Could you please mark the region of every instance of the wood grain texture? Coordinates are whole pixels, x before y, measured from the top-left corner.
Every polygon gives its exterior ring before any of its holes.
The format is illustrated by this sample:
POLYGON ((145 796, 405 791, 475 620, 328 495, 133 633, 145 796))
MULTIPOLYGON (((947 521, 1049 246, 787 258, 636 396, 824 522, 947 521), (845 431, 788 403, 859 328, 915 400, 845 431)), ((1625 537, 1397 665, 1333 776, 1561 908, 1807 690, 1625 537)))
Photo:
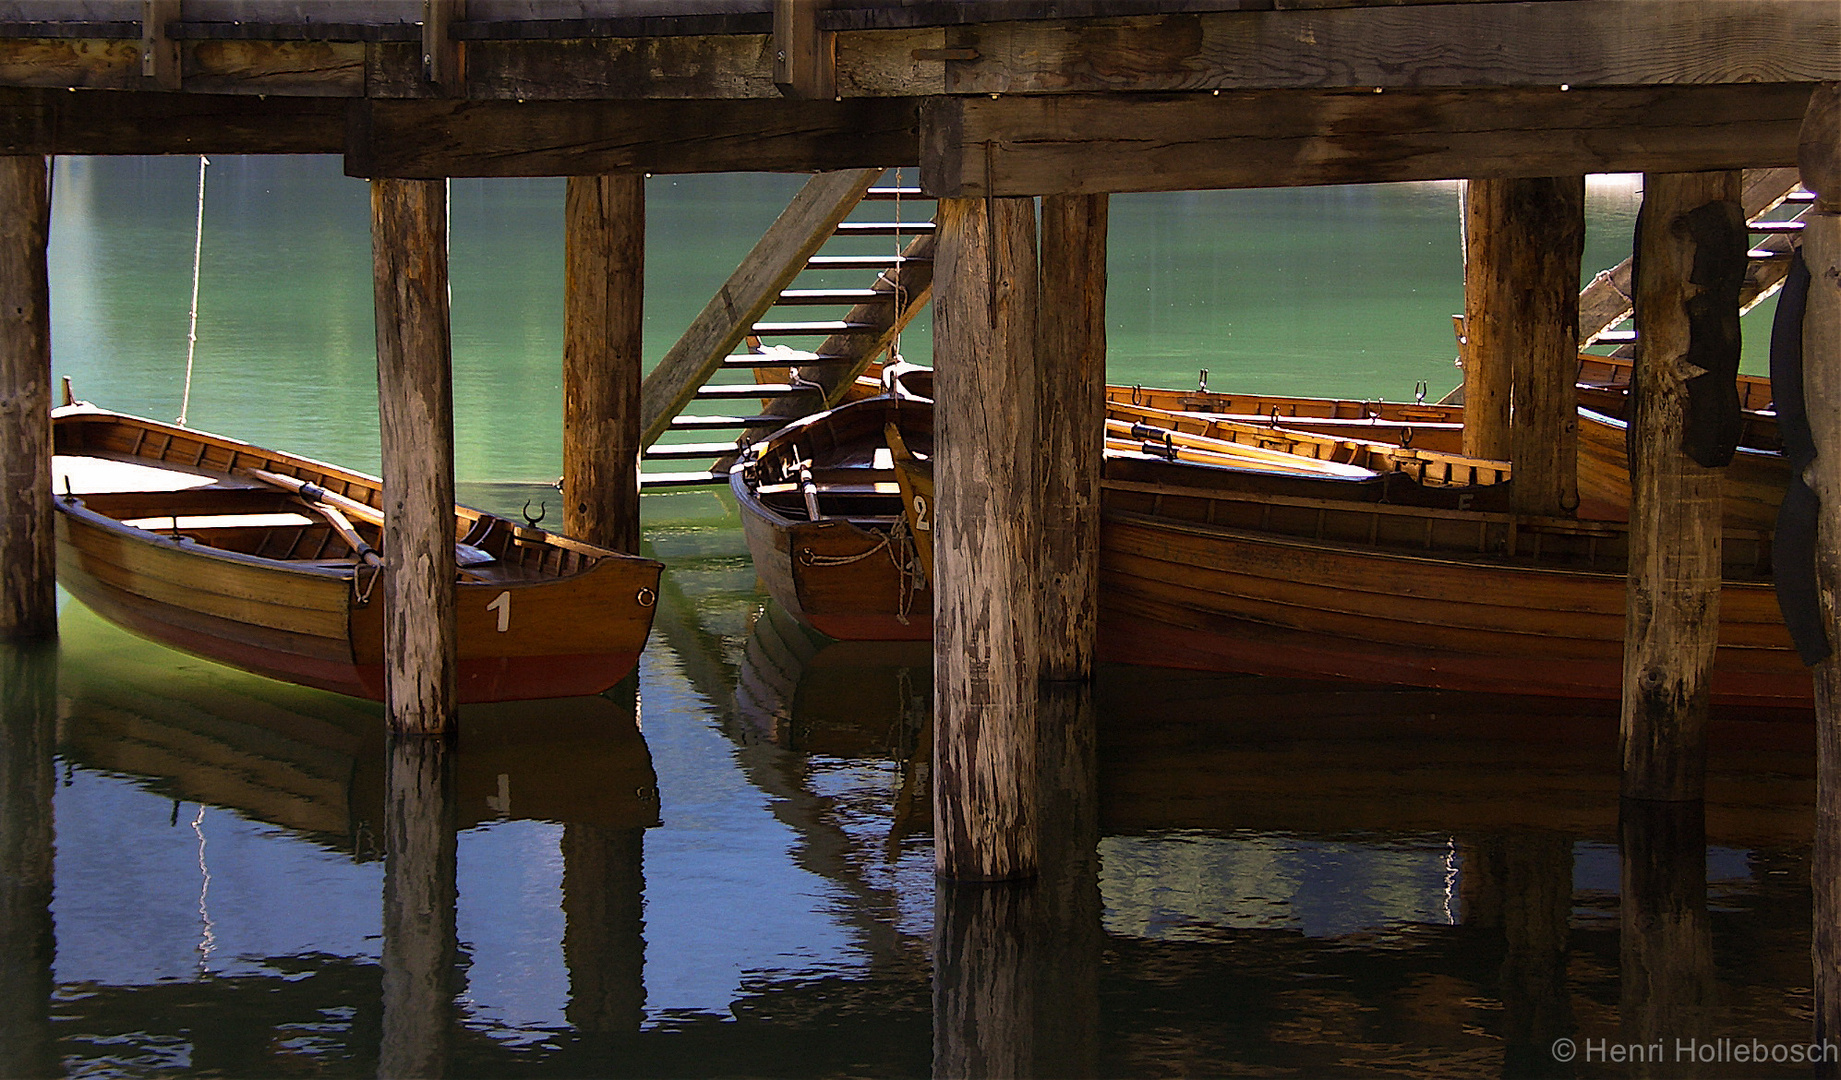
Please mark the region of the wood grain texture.
POLYGON ((1466 324, 1470 341, 1468 355, 1474 362, 1481 340, 1495 350, 1494 361, 1510 368, 1512 388, 1508 449, 1514 480, 1510 501, 1514 512, 1547 516, 1570 515, 1579 504, 1577 471, 1578 423, 1576 396, 1578 285, 1585 233, 1585 177, 1573 176, 1475 182, 1469 190, 1469 214, 1476 215, 1480 202, 1490 204, 1491 229, 1486 233, 1472 233, 1468 248, 1473 265, 1481 254, 1486 271, 1475 277, 1466 273, 1466 324), (1488 333, 1479 339, 1472 312, 1481 314, 1488 333), (1472 308, 1471 285, 1481 291, 1480 303, 1472 308))
POLYGON ((1032 979, 1033 952, 1040 947, 1039 928, 1033 925, 1035 884, 1025 882, 963 883, 947 880, 936 884, 933 945, 937 973, 933 982, 933 1075, 945 1077, 992 1078, 1034 1076, 1038 993, 1049 991, 1032 979))
MULTIPOLYGON (((1841 204, 1841 191, 1831 186, 1841 178, 1824 174, 1824 161, 1833 162, 1841 152, 1841 120, 1837 120, 1835 95, 1824 86, 1823 102, 1812 101, 1805 146, 1810 166, 1804 177, 1815 179, 1822 201, 1808 216, 1802 238, 1804 258, 1812 277, 1803 322, 1804 385, 1807 414, 1817 454, 1805 477, 1820 499, 1816 564, 1818 593, 1831 642, 1836 640, 1841 598, 1841 204)), ((1814 844, 1814 906, 1815 1036, 1819 1039, 1841 1038, 1841 890, 1836 883, 1841 881, 1841 656, 1832 654, 1814 667, 1818 757, 1817 819, 1814 844)))
POLYGON ((645 213, 643 176, 569 177, 565 195, 565 315, 563 372, 563 452, 564 532, 577 539, 635 554, 639 543, 639 410, 643 340, 645 213))
POLYGON ((1682 451, 1688 398, 1686 360, 1690 347, 1688 303, 1702 287, 1691 282, 1699 249, 1684 219, 1703 206, 1740 198, 1741 174, 1726 173, 1648 174, 1636 243, 1635 313, 1639 334, 1630 425, 1632 491, 1623 696, 1620 731, 1624 795, 1637 799, 1699 800, 1705 781, 1705 726, 1709 680, 1720 623, 1721 471, 1698 465, 1682 451))
POLYGON ((1514 356, 1509 350, 1508 311, 1502 297, 1512 286, 1501 279, 1512 270, 1514 242, 1506 233, 1506 208, 1514 180, 1473 179, 1466 182, 1463 203, 1464 296, 1463 351, 1463 453, 1472 458, 1510 459, 1510 425, 1513 396, 1514 356))
POLYGON ((1338 9, 1147 16, 1086 24, 1000 23, 969 28, 978 59, 948 64, 946 91, 953 94, 1043 94, 1103 91, 1182 91, 1245 88, 1554 86, 1793 82, 1836 78, 1841 66, 1841 12, 1828 4, 1783 0, 1756 0, 1743 4, 1709 4, 1686 0, 1660 0, 1635 5, 1617 0, 1570 0, 1560 3, 1351 6, 1338 9))
POLYGON ((1623 171, 1683 171, 1786 165, 1795 159, 1795 142, 1809 93, 1807 84, 1610 88, 1410 89, 1381 93, 1331 90, 1249 91, 1151 96, 1052 95, 928 100, 922 110, 922 187, 931 195, 966 197, 1171 190, 1578 174, 1623 171))
POLYGON ((67 90, 0 89, 0 154, 163 154, 340 153, 345 145, 346 103, 328 98, 272 98, 265 101, 253 97, 99 91, 71 94, 67 90))
POLYGON ((1822 208, 1829 211, 1841 211, 1841 82, 1826 82, 1814 90, 1800 133, 1797 160, 1804 187, 1817 194, 1822 208))
POLYGON ((373 180, 371 184, 374 273, 384 505, 386 703, 393 728, 400 733, 428 734, 450 730, 457 716, 456 568, 453 543, 454 464, 447 244, 446 185, 444 181, 373 180))
POLYGON ((52 450, 51 417, 52 387, 47 249, 49 230, 49 185, 46 158, 34 155, 0 157, 0 639, 16 640, 53 637, 57 630, 55 587, 55 541, 50 470, 52 450))
POLYGON ((1097 645, 1100 478, 1105 426, 1106 309, 1108 196, 1081 195, 1045 197, 1042 212, 1037 408, 1039 431, 1037 445, 1042 529, 1039 540, 1041 674, 1045 680, 1089 680, 1097 645))
POLYGON ((447 1074, 455 1030, 455 996, 458 991, 456 748, 447 736, 398 734, 390 739, 387 754, 384 829, 385 852, 382 933, 382 1031, 378 1069, 382 1077, 443 1076, 447 1074))
POLYGON ((936 379, 935 683, 934 804, 936 873, 960 881, 1025 878, 1037 871, 1037 716, 1036 567, 1040 509, 1037 497, 1036 227, 1033 202, 1025 200, 944 200, 938 208, 935 301, 936 379))
POLYGON ((618 172, 806 171, 848 169, 910 163, 919 160, 913 104, 902 99, 784 100, 731 102, 375 101, 356 103, 346 170, 351 175, 412 177, 581 175, 618 172))
POLYGON ((882 172, 880 168, 821 173, 806 184, 765 233, 734 272, 642 383, 641 432, 642 446, 651 446, 669 427, 671 419, 679 413, 795 277, 882 172))

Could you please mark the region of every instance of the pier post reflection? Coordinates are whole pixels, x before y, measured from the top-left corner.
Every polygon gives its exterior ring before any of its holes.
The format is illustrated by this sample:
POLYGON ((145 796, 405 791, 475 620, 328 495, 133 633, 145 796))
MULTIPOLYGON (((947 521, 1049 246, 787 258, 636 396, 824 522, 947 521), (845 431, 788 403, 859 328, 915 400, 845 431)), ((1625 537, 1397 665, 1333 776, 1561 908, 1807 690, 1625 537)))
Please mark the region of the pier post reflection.
MULTIPOLYGON (((580 1033, 596 1036, 639 1032, 645 1005, 643 915, 643 840, 645 829, 658 823, 656 812, 629 826, 574 821, 565 825, 561 845, 563 863, 562 906, 565 920, 563 952, 570 982, 566 1019, 580 1033)), ((637 732, 640 705, 637 673, 604 694, 629 715, 637 732)), ((650 792, 635 792, 637 798, 656 808, 650 792)))
POLYGON ((387 749, 385 824, 385 877, 383 893, 383 1032, 377 1073, 384 1078, 436 1076, 446 1073, 451 1052, 455 1014, 457 943, 457 853, 455 748, 449 736, 392 736, 387 749))
POLYGON ((1042 826, 1039 875, 1025 883, 963 884, 940 879, 936 884, 934 943, 934 1076, 939 1077, 1085 1077, 1097 1075, 1100 959, 1103 945, 1099 883, 1096 741, 1091 686, 1083 682, 1045 684, 1038 700, 1040 731, 1038 819, 1042 826))
POLYGON ((1553 1076, 1556 1066, 1551 1050, 1555 1040, 1572 1033, 1573 1018, 1566 986, 1573 891, 1573 839, 1567 835, 1543 830, 1528 829, 1486 835, 1466 845, 1463 861, 1464 922, 1470 927, 1500 931, 1504 945, 1499 987, 1503 1006, 1504 1076, 1553 1076))
POLYGON ((28 1078, 63 1074, 54 1050, 50 1019, 55 937, 51 906, 53 890, 57 651, 54 645, 30 645, 0 649, 0 1076, 28 1078))
POLYGON ((1631 1075, 1681 1075, 1685 1066, 1673 1060, 1676 1041, 1706 1037, 1708 1008, 1714 1004, 1716 982, 1707 898, 1705 807, 1700 800, 1676 802, 1625 799, 1620 803, 1619 826, 1621 864, 1620 923, 1622 1036, 1629 1045, 1663 1045, 1662 1061, 1634 1064, 1631 1075))

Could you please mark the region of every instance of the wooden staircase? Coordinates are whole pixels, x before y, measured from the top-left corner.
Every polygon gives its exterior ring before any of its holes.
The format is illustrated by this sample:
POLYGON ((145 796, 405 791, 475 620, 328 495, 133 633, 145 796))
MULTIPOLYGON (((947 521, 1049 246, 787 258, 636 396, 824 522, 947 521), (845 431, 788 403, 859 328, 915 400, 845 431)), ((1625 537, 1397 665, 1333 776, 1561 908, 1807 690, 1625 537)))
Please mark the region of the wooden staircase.
POLYGON ((916 188, 878 187, 883 169, 818 174, 805 185, 686 332, 642 383, 642 462, 702 463, 689 471, 642 471, 640 488, 647 491, 723 484, 739 447, 794 420, 834 405, 851 383, 893 340, 932 295, 933 205, 916 188), (845 220, 864 202, 892 210, 892 220, 845 220), (863 253, 864 238, 887 240, 890 248, 885 254, 863 253), (873 285, 859 285, 872 272, 873 285))
MULTIPOLYGON (((1803 227, 1802 217, 1813 204, 1813 195, 1799 187, 1799 173, 1795 168, 1745 170, 1741 200, 1745 216, 1754 238, 1746 280, 1739 299, 1743 313, 1774 294, 1788 273, 1793 238, 1803 227)), ((1616 267, 1599 273, 1580 293, 1580 348, 1596 344, 1616 345, 1613 356, 1634 356, 1635 329, 1618 329, 1632 315, 1632 260, 1626 259, 1616 267)))

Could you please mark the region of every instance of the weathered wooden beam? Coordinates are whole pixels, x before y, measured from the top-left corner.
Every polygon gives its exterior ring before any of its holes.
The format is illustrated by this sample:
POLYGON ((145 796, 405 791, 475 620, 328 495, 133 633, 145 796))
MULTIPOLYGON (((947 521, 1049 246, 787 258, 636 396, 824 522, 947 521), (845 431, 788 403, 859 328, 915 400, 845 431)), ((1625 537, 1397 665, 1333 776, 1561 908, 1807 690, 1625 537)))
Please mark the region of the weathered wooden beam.
POLYGON ((899 99, 701 102, 543 102, 371 101, 354 103, 345 165, 348 175, 409 177, 578 175, 616 172, 821 171, 910 164, 919 160, 914 103, 899 99))
POLYGON ((1364 88, 1641 85, 1645 84, 1810 82, 1841 75, 1841 12, 1832 5, 1794 0, 1752 0, 1744 4, 1709 4, 1695 0, 1566 0, 1562 2, 1350 5, 1329 9, 1146 16, 1102 24, 1007 22, 962 29, 953 44, 976 49, 978 57, 947 65, 947 94, 1045 94, 1108 91, 1183 91, 1263 87, 1305 89, 1336 87, 1364 88))
POLYGON ((957 881, 1023 879, 1037 872, 1037 568, 1040 504, 1037 492, 1036 233, 1034 204, 1029 200, 944 200, 937 209, 935 336, 936 431, 934 836, 936 874, 957 881))
MULTIPOLYGON (((1819 499, 1816 554, 1817 589, 1830 646, 1841 641, 1841 452, 1841 312, 1841 82, 1821 86, 1812 98, 1800 141, 1799 166, 1804 185, 1818 196, 1802 234, 1802 254, 1811 276, 1802 325, 1802 357, 1806 413, 1817 453, 1804 477, 1819 499)), ((1812 876, 1814 909, 1812 951, 1815 999, 1815 1039, 1841 1039, 1841 654, 1832 653, 1813 667, 1817 733, 1817 794, 1812 876)))
POLYGON ((247 96, 101 91, 70 92, 12 88, 0 90, 0 154, 146 155, 195 154, 340 153, 344 150, 347 102, 328 98, 271 98, 266 101, 247 96))
POLYGON ((458 714, 458 666, 454 542, 454 458, 445 181, 373 180, 371 194, 384 510, 384 600, 386 706, 393 729, 400 733, 429 734, 450 731, 458 714))
POLYGON ((465 53, 461 45, 452 37, 451 26, 466 19, 467 0, 423 0, 422 35, 421 41, 423 78, 449 96, 458 96, 464 93, 466 82, 465 53))
POLYGON ((1622 790, 1625 797, 1660 800, 1699 800, 1704 792, 1708 686, 1718 634, 1721 574, 1721 470, 1695 462, 1685 448, 1690 438, 1688 380, 1702 373, 1690 359, 1705 362, 1728 346, 1735 373, 1738 341, 1737 280, 1729 297, 1720 296, 1718 271, 1735 258, 1741 275, 1746 248, 1738 172, 1647 175, 1636 243, 1635 309, 1638 331, 1630 434, 1631 488, 1629 559, 1621 723, 1622 790))
POLYGON ((834 34, 819 28, 818 16, 828 5, 828 0, 773 0, 773 17, 774 81, 784 95, 795 98, 824 100, 836 97, 834 34))
POLYGON ((1510 460, 1513 466, 1512 507, 1518 513, 1554 516, 1570 513, 1578 505, 1576 390, 1578 285, 1585 229, 1584 176, 1470 181, 1466 196, 1465 339, 1465 455, 1510 460))
POLYGON ((1084 681, 1091 678, 1097 645, 1100 466, 1104 451, 1108 195, 1048 196, 1042 203, 1036 402, 1038 433, 1033 450, 1038 460, 1042 528, 1038 542, 1040 662, 1043 680, 1084 681))
POLYGON ((0 639, 19 640, 55 637, 57 630, 55 583, 55 529, 51 472, 52 440, 51 422, 52 390, 48 273, 49 193, 46 158, 35 156, 0 156, 0 639))
POLYGON ((922 187, 930 195, 964 197, 1204 189, 1637 171, 1692 171, 1789 164, 1794 159, 1796 134, 1809 93, 1807 84, 1645 88, 1350 91, 1248 91, 1161 96, 1091 95, 929 99, 922 108, 922 187))
POLYGON ((806 183, 735 271, 642 383, 641 446, 651 446, 669 427, 671 419, 683 409, 773 303, 883 171, 879 168, 822 173, 806 183))
POLYGON ((382 938, 382 1036, 378 1070, 383 1077, 446 1075, 453 1047, 457 985, 457 874, 456 745, 448 738, 395 735, 388 740, 386 772, 382 938))
POLYGON ((564 532, 570 536, 627 553, 637 553, 640 538, 639 513, 640 393, 643 352, 643 301, 645 230, 644 178, 636 175, 568 178, 565 197, 565 316, 563 370, 563 454, 564 532))

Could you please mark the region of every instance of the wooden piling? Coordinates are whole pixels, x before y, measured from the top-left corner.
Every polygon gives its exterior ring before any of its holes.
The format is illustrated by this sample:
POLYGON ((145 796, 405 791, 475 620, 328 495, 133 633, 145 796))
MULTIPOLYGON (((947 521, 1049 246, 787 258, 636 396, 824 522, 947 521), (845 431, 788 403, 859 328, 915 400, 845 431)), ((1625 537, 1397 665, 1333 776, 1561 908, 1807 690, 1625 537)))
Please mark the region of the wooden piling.
POLYGON ((457 849, 455 750, 451 738, 393 735, 387 748, 382 943, 382 1033, 378 1070, 379 1077, 433 1077, 447 1074, 453 1040, 457 947, 457 849))
POLYGON ((0 1075, 19 1078, 65 1076, 51 1020, 55 934, 51 907, 54 882, 54 806, 58 708, 57 649, 46 644, 0 648, 0 1075))
POLYGON ((1735 248, 1742 262, 1745 249, 1738 171, 1688 174, 1648 174, 1636 241, 1635 316, 1639 332, 1629 433, 1631 482, 1630 541, 1620 735, 1623 796, 1641 799, 1689 800, 1703 797, 1708 683, 1718 634, 1722 544, 1720 470, 1698 464, 1682 449, 1688 434, 1689 350, 1697 335, 1737 333, 1736 291, 1730 311, 1691 313, 1691 305, 1705 306, 1707 265, 1735 248), (1723 230, 1738 229, 1737 242, 1723 230))
POLYGON ((1510 233, 1501 220, 1509 180, 1473 179, 1465 182, 1462 219, 1465 293, 1463 368, 1464 423, 1462 451, 1472 457, 1506 461, 1510 453, 1509 432, 1513 377, 1512 359, 1504 350, 1500 328, 1503 308, 1493 299, 1497 282, 1507 271, 1505 242, 1510 233))
POLYGON ((640 538, 639 513, 640 396, 642 353, 645 226, 644 177, 637 175, 569 177, 566 189, 565 321, 563 375, 563 458, 564 532, 569 536, 624 552, 637 553, 640 538))
POLYGON ((56 635, 55 570, 55 531, 51 489, 52 407, 48 270, 49 193, 46 159, 40 156, 0 156, 0 640, 27 640, 56 635))
MULTIPOLYGON (((1826 83, 1814 91, 1802 130, 1798 162, 1804 186, 1817 194, 1818 201, 1805 218, 1801 249, 1811 277, 1802 330, 1805 404, 1817 455, 1805 476, 1820 501, 1816 563, 1818 589, 1830 646, 1841 645, 1841 512, 1841 370, 1841 83, 1826 83)), ((1818 1042, 1841 1039, 1841 652, 1833 652, 1813 668, 1817 730, 1817 813, 1813 859, 1813 954, 1815 1005, 1815 1037, 1818 1042)), ((1819 1075, 1841 1075, 1841 1069, 1830 1063, 1819 1067, 1819 1075)))
POLYGON ((1030 199, 946 199, 938 203, 935 312, 936 380, 935 680, 934 803, 936 873, 948 879, 970 881, 1024 878, 1036 872, 1037 665, 1039 497, 1037 493, 1036 258, 1035 205, 1030 199))
POLYGON ((450 731, 456 717, 458 653, 455 614, 453 423, 447 260, 446 181, 371 180, 374 273, 384 508, 386 705, 393 729, 406 734, 450 731))
POLYGON ((1039 434, 1036 447, 1042 528, 1039 544, 1041 677, 1049 681, 1090 680, 1097 646, 1100 471, 1104 443, 1108 195, 1049 195, 1042 200, 1037 407, 1039 434))

